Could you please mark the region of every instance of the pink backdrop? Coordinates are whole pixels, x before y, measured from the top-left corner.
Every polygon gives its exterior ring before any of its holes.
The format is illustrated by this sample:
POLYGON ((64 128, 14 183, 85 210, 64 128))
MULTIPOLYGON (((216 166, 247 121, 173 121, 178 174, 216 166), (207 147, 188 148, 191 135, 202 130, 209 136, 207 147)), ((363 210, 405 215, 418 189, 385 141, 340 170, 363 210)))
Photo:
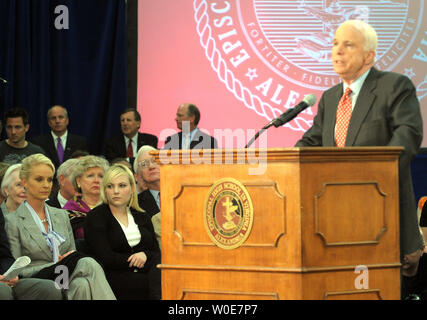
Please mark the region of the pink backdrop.
MULTIPOLYGON (((425 110, 427 102, 426 66, 427 62, 427 29, 424 0, 362 1, 348 1, 326 0, 313 1, 211 0, 139 0, 139 29, 138 108, 142 116, 142 131, 152 133, 159 137, 159 147, 163 146, 164 138, 177 130, 174 119, 178 106, 186 101, 198 105, 202 115, 199 127, 213 135, 216 128, 240 137, 231 144, 219 138, 219 145, 223 147, 243 147, 253 134, 272 119, 296 104, 307 94, 314 93, 319 100, 324 90, 340 81, 333 72, 330 61, 330 40, 337 25, 346 19, 357 18, 366 20, 378 31, 380 45, 377 54, 377 68, 406 74, 415 84, 422 107, 423 116, 427 116, 425 110)), ((270 128, 260 142, 264 144, 268 141, 268 147, 291 147, 311 125, 313 117, 317 110, 317 103, 283 128, 270 128)), ((422 146, 427 145, 425 138, 422 146)))

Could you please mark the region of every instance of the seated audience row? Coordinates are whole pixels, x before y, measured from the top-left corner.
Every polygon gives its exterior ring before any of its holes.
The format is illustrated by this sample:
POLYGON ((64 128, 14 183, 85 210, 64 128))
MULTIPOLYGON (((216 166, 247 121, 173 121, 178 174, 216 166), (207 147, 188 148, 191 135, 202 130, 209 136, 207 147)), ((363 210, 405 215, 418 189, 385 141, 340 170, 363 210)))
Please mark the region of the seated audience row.
POLYGON ((63 210, 50 207, 45 203, 50 193, 55 169, 53 163, 45 156, 41 154, 34 154, 22 160, 22 167, 20 171, 20 177, 26 190, 26 199, 14 213, 6 216, 6 230, 11 252, 14 258, 27 256, 31 259, 31 263, 21 271, 21 276, 25 278, 40 278, 54 281, 58 279, 57 266, 66 266, 69 279, 64 279, 66 286, 66 295, 68 299, 116 299, 106 279, 102 267, 92 258, 81 254, 75 250, 75 244, 69 217, 65 215, 63 210))
MULTIPOLYGON (((53 163, 42 154, 35 154, 23 159, 22 164, 10 166, 2 183, 2 191, 6 196, 6 201, 1 205, 9 212, 6 217, 6 228, 13 257, 17 258, 23 255, 29 256, 32 261, 22 274, 25 279, 33 278, 55 281, 58 277, 54 269, 61 264, 67 266, 70 276, 68 289, 62 291, 67 299, 161 299, 161 282, 160 271, 157 266, 160 262, 159 235, 155 233, 150 214, 143 212, 138 203, 137 189, 133 173, 126 165, 118 164, 108 167, 108 162, 103 158, 89 155, 81 158, 76 162, 64 163, 68 183, 60 183, 59 195, 64 185, 75 185, 75 196, 64 204, 64 208, 69 208, 68 215, 62 215, 67 212, 48 205, 55 170, 53 163), (13 205, 8 207, 7 202, 12 201, 11 186, 17 187, 21 192, 19 200, 21 204, 14 200, 13 205), (85 276, 90 274, 91 282, 79 289, 83 268, 85 276), (85 244, 80 248, 76 246, 80 239, 85 244)), ((13 289, 13 283, 0 281, 13 289)), ((56 206, 61 207, 58 200, 56 206)))
MULTIPOLYGON (((67 109, 61 105, 54 105, 47 111, 47 122, 51 130, 34 138, 31 142, 26 140, 26 134, 30 127, 28 112, 22 108, 12 108, 5 113, 5 125, 7 136, 5 141, 0 142, 0 162, 6 162, 10 164, 19 163, 24 157, 36 153, 42 153, 51 159, 56 169, 64 162, 72 157, 76 151, 89 152, 89 146, 86 138, 69 132, 68 127, 70 121, 67 109)), ((127 108, 120 114, 121 133, 108 139, 104 147, 104 155, 110 163, 119 158, 124 158, 130 163, 132 169, 135 156, 142 145, 150 145, 157 149, 158 139, 155 135, 139 132, 141 125, 141 116, 135 108, 127 108)), ((165 139, 165 149, 196 149, 217 148, 218 145, 216 139, 204 133, 197 127, 201 117, 199 109, 193 104, 186 103, 179 106, 176 116, 176 124, 180 132, 165 139)))

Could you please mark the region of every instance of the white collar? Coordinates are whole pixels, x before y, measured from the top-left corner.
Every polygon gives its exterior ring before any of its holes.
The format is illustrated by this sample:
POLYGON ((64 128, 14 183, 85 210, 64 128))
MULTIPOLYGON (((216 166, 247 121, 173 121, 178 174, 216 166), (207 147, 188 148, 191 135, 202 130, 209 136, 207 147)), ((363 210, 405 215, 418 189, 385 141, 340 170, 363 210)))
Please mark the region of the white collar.
POLYGON ((57 141, 57 138, 61 138, 62 141, 65 141, 67 139, 68 131, 67 129, 66 132, 60 137, 56 135, 53 131, 51 131, 51 135, 52 135, 54 141, 57 141))

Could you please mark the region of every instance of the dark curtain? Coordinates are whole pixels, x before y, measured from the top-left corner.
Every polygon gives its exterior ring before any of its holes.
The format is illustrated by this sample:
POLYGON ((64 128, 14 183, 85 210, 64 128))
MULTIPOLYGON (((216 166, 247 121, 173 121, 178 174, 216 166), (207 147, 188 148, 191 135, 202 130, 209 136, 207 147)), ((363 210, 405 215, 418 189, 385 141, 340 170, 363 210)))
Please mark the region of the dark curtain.
POLYGON ((102 154, 105 140, 119 131, 119 114, 127 105, 126 16, 126 0, 0 0, 0 77, 7 79, 7 85, 0 84, 1 116, 9 108, 18 106, 27 109, 30 115, 30 129, 26 140, 49 131, 46 116, 48 108, 55 104, 62 104, 69 110, 70 123, 68 128, 69 132, 84 136, 89 140, 92 154, 102 154), (64 11, 54 12, 58 6, 65 6, 68 10, 68 29, 58 29, 58 24, 65 26, 64 11))

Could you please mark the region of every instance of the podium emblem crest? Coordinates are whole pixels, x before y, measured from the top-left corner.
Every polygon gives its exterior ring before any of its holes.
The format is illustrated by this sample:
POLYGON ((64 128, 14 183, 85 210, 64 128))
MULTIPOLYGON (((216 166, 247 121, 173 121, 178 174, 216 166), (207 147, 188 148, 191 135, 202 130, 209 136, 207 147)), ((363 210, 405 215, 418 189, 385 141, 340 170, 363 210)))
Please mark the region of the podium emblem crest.
POLYGON ((234 249, 239 247, 245 242, 249 235, 253 224, 253 208, 252 201, 248 192, 244 185, 237 180, 232 178, 225 178, 216 181, 210 189, 206 199, 204 214, 205 225, 209 236, 216 245, 223 249, 234 249))

